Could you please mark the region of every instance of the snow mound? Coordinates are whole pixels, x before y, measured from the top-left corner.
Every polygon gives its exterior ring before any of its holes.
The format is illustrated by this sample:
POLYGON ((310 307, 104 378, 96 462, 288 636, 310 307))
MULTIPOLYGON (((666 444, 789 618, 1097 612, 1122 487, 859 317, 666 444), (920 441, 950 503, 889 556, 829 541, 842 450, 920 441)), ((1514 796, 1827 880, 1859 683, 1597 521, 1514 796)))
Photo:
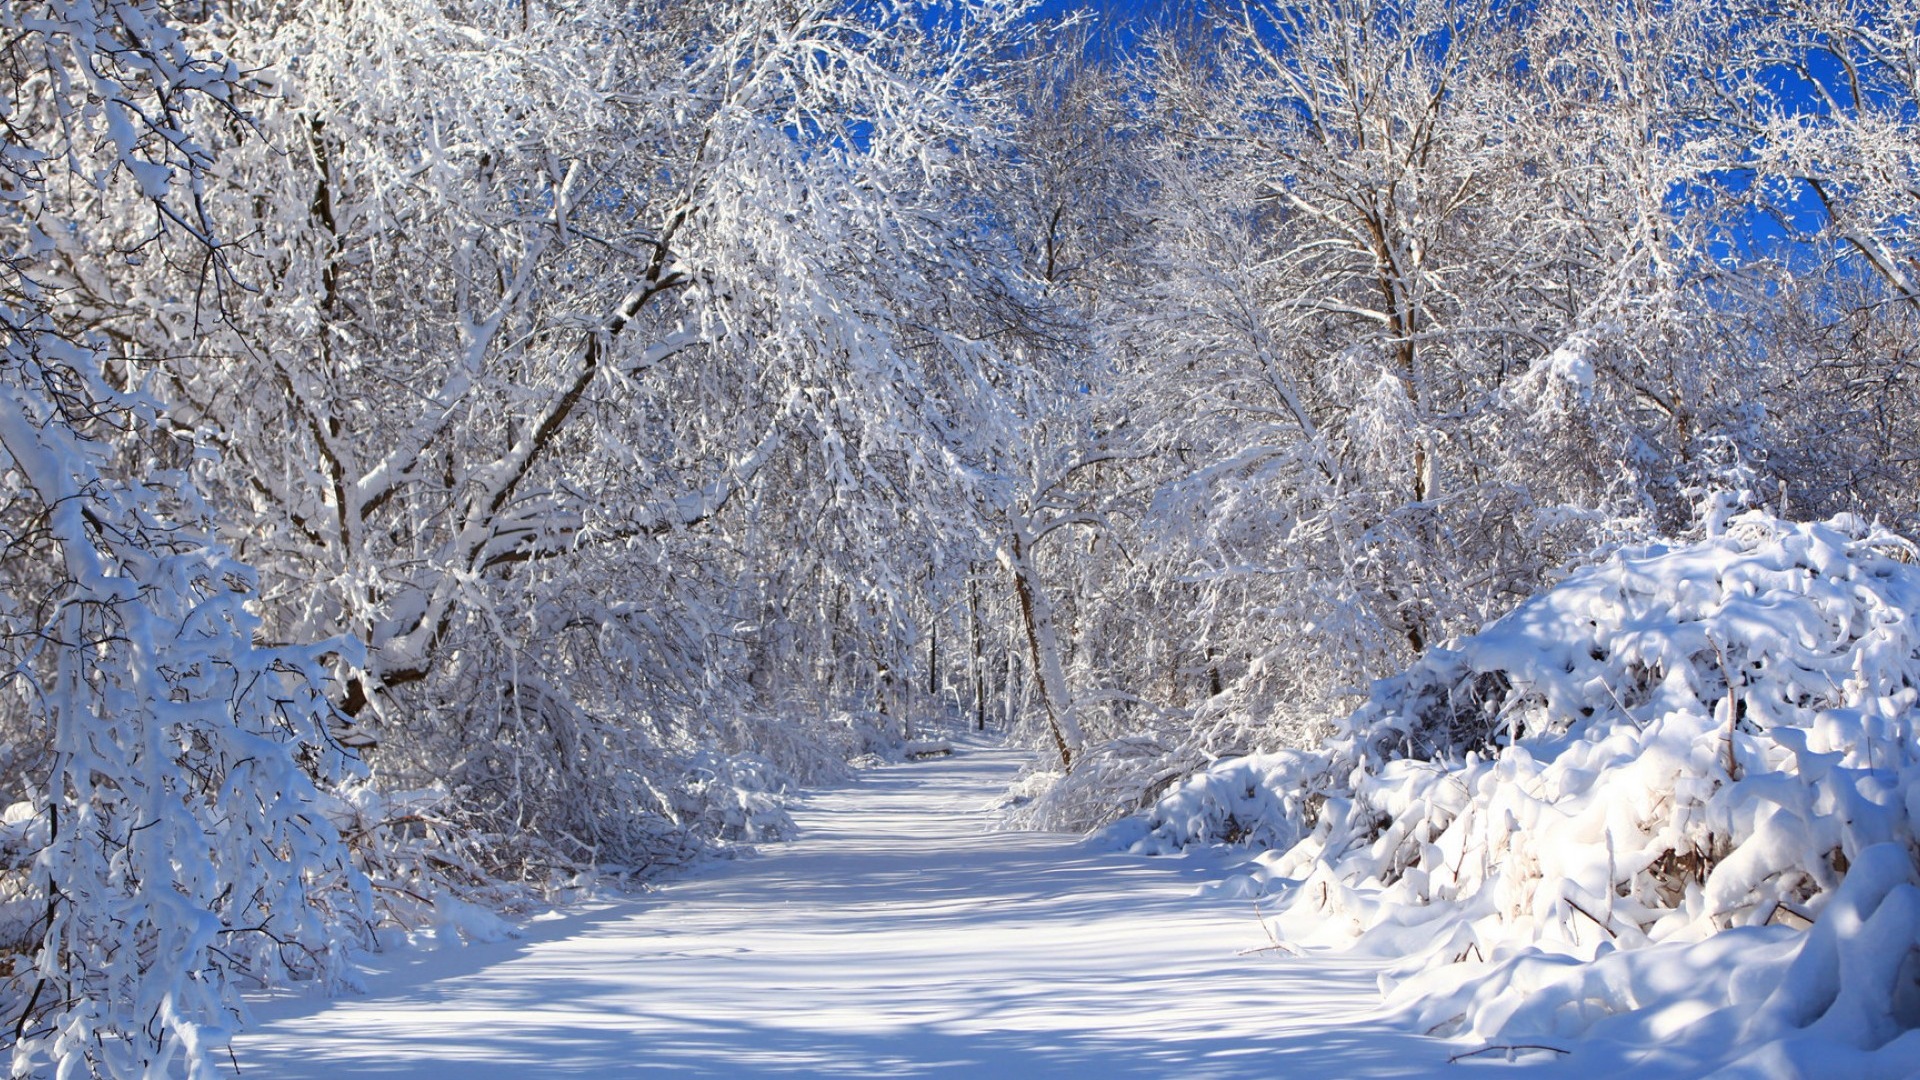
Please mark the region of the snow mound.
POLYGON ((1575 574, 1478 633, 1382 682, 1319 751, 1227 761, 1188 781, 1112 837, 1137 851, 1171 851, 1197 842, 1252 841, 1271 848, 1257 858, 1253 885, 1280 893, 1279 929, 1299 944, 1346 944, 1407 957, 1395 999, 1424 1030, 1497 1044, 1572 1047, 1575 1039, 1638 1046, 1676 1072, 1794 1076, 1806 1062, 1846 1060, 1859 1075, 1920 1075, 1920 875, 1915 864, 1920 762, 1913 725, 1920 683, 1920 575, 1913 543, 1850 517, 1803 525, 1749 512, 1697 545, 1633 549, 1575 574))

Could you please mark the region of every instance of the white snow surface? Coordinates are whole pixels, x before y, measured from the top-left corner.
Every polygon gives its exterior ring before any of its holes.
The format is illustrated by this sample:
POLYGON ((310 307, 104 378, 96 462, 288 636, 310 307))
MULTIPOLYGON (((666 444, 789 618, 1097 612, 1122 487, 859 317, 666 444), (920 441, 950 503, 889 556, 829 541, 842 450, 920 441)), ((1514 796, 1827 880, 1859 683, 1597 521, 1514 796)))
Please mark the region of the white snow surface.
POLYGON ((1291 957, 1270 950, 1265 926, 1251 902, 1195 895, 1220 869, 1205 858, 1157 859, 1102 850, 1068 835, 996 831, 993 805, 1025 760, 1023 753, 962 740, 953 756, 868 770, 853 785, 798 800, 796 841, 701 870, 646 896, 530 923, 518 940, 373 957, 363 994, 329 1001, 288 997, 255 1003, 256 1026, 232 1045, 243 1077, 501 1078, 654 1074, 748 1076, 1413 1077, 1460 1073, 1446 1058, 1460 1048, 1381 1020, 1377 959, 1291 957))

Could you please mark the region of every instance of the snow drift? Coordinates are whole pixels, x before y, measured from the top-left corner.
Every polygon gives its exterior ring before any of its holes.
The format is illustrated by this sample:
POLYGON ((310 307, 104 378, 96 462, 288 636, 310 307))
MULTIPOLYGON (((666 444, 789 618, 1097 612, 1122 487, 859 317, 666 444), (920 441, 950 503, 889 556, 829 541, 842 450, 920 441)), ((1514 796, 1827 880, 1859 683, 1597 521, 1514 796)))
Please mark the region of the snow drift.
POLYGON ((1803 525, 1749 512, 1697 545, 1639 547, 1579 572, 1472 636, 1383 682, 1319 750, 1233 759, 1193 778, 1111 835, 1140 852, 1211 842, 1251 842, 1267 848, 1238 887, 1278 892, 1280 930, 1298 944, 1349 944, 1408 957, 1393 997, 1423 1029, 1491 1043, 1573 1047, 1572 1039, 1599 1040, 1671 1071, 1787 1076, 1844 1061, 1861 1075, 1914 1075, 1920 1058, 1920 878, 1915 861, 1920 772, 1913 720, 1920 689, 1920 572, 1913 543, 1850 517, 1803 525))

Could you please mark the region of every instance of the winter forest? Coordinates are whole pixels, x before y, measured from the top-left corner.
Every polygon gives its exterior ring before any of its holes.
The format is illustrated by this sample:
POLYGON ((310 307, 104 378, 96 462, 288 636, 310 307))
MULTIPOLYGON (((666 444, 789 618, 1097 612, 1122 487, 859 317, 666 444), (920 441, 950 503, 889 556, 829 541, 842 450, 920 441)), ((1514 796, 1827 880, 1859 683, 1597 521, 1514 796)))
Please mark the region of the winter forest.
POLYGON ((1920 6, 1907 0, 1192 0, 1148 7, 968 0, 4 0, 0 22, 0 1030, 15 1076, 228 1076, 225 1047, 258 990, 349 985, 355 956, 424 933, 476 938, 584 886, 634 888, 719 852, 789 836, 786 795, 976 730, 1030 751, 1002 801, 1003 828, 1082 833, 1142 854, 1230 845, 1248 857, 1231 887, 1263 898, 1289 946, 1355 945, 1400 958, 1409 1027, 1471 1047, 1625 1032, 1714 1044, 1738 1075, 1912 1075, 1920 1056, 1920 436, 1920 6), (1658 1013, 1676 963, 1712 1008, 1658 1013))

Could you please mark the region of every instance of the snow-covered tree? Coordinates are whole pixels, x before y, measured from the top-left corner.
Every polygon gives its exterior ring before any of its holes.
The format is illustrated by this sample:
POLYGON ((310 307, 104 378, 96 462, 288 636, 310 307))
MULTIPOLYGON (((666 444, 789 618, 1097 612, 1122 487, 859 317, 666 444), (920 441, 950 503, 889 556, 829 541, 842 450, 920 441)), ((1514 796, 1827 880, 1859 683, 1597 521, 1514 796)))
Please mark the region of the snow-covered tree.
POLYGON ((1107 220, 1129 220, 1123 263, 1080 290, 1098 298, 1087 325, 1112 381, 1086 396, 1074 454, 1111 463, 1099 484, 1078 477, 1077 511, 1099 517, 1113 544, 1073 554, 1090 588, 1059 590, 1084 635, 1061 652, 1102 661, 1066 678, 1083 692, 1131 703, 1087 736, 1133 758, 1143 784, 1218 753, 1307 738, 1371 679, 1510 608, 1571 561, 1635 536, 1689 527, 1708 487, 1757 489, 1768 451, 1765 349, 1747 314, 1776 294, 1763 267, 1723 259, 1733 226, 1718 174, 1741 135, 1714 122, 1732 69, 1728 18, 1708 4, 1635 9, 1565 0, 1524 9, 1442 0, 1354 3, 1246 3, 1229 19, 1180 26, 1121 60, 1144 90, 1111 106, 1126 128, 1121 151, 1136 174, 1119 215, 1088 199, 1107 220), (1115 633, 1105 621, 1121 609, 1160 632, 1115 633))
POLYGON ((5 264, 0 276, 0 516, 9 554, 0 565, 0 717, 17 800, 4 816, 4 948, 15 955, 2 999, 16 1076, 51 1062, 62 1075, 159 1076, 180 1059, 201 1076, 240 1010, 239 989, 294 980, 331 980, 363 923, 367 894, 328 815, 323 789, 341 781, 349 762, 324 729, 333 712, 320 690, 321 654, 340 645, 265 647, 257 643, 255 574, 218 545, 189 472, 171 465, 197 449, 175 444, 154 402, 127 389, 127 356, 72 298, 109 265, 186 251, 213 277, 223 275, 220 246, 199 199, 213 157, 201 134, 231 115, 236 68, 216 55, 190 48, 158 4, 61 0, 0 10, 7 115, 2 142, 5 264))
POLYGON ((336 663, 336 700, 385 783, 444 781, 486 830, 537 840, 549 865, 603 858, 638 866, 675 854, 692 808, 677 793, 683 769, 785 737, 740 720, 816 694, 808 679, 860 696, 915 638, 907 597, 947 537, 972 531, 934 508, 966 503, 980 451, 1006 423, 993 400, 1007 379, 991 341, 1007 321, 995 239, 949 200, 993 120, 981 83, 1019 13, 997 3, 933 13, 916 4, 707 3, 656 7, 586 0, 558 5, 237 5, 206 31, 260 64, 248 110, 259 136, 219 156, 203 183, 206 212, 233 244, 233 287, 215 311, 146 268, 89 278, 84 302, 104 330, 138 342, 146 385, 180 429, 202 431, 222 452, 199 473, 232 514, 224 535, 262 574, 267 633, 280 642, 344 635, 366 642, 365 658, 336 663), (813 652, 855 640, 850 656, 813 652))

